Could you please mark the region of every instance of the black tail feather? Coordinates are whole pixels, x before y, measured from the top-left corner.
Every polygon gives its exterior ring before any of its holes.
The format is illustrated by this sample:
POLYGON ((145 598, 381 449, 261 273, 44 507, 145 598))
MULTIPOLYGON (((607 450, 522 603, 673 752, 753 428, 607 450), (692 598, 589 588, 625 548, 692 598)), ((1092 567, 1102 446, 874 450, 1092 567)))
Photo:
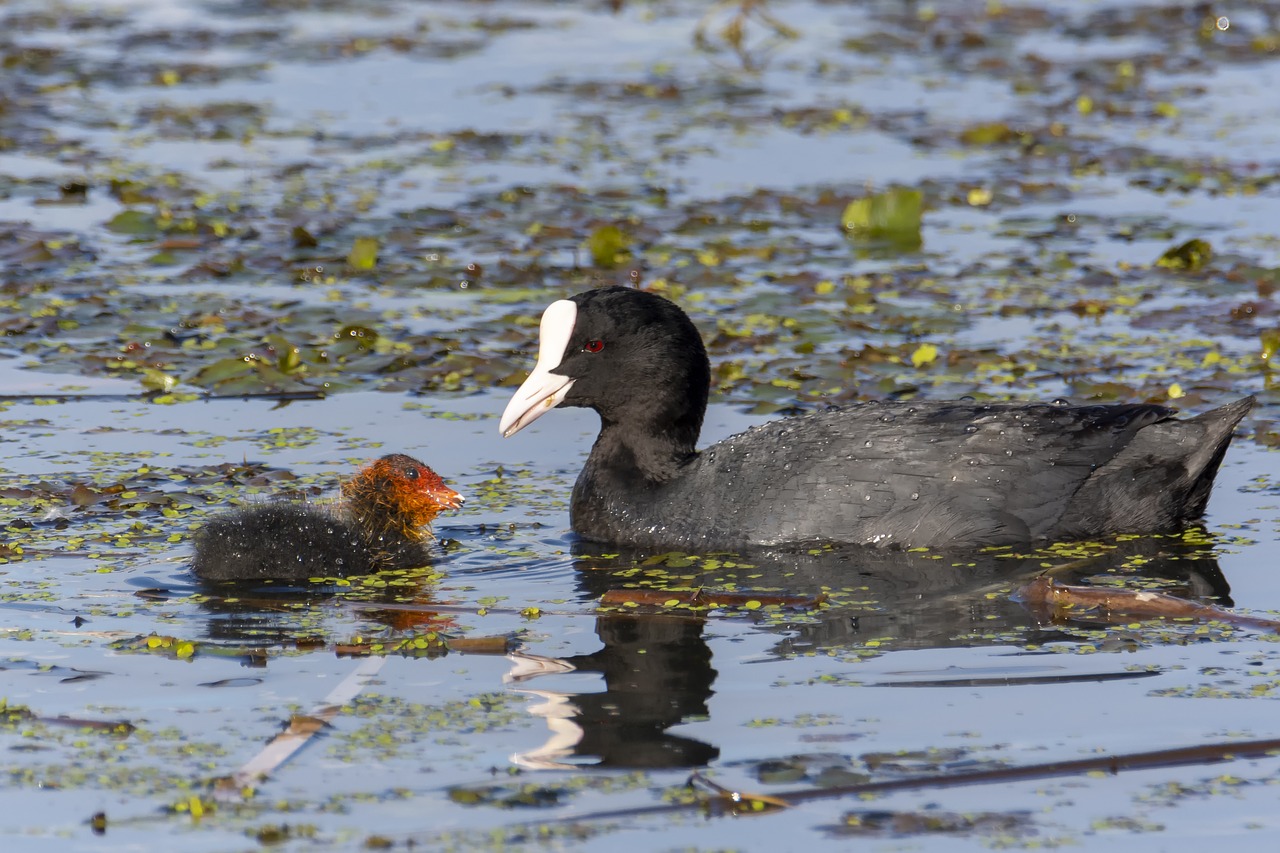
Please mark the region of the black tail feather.
POLYGON ((1187 420, 1187 422, 1201 424, 1205 430, 1204 440, 1206 447, 1211 448, 1211 452, 1207 457, 1201 456, 1188 460, 1190 464, 1200 463, 1199 470, 1191 470, 1194 480, 1184 504, 1185 513, 1184 520, 1188 521, 1200 518, 1204 513, 1218 469, 1224 457, 1236 427, 1256 402, 1256 397, 1250 396, 1187 420))

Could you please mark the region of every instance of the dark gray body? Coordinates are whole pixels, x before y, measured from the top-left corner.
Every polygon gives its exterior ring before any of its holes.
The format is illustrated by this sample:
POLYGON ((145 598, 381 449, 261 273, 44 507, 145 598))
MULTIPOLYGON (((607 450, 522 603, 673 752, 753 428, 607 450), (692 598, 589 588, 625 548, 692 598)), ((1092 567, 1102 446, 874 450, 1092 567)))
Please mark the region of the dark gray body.
POLYGON ((1255 402, 1250 397, 1183 421, 1168 407, 1148 404, 1077 406, 1020 403, 984 404, 962 401, 867 404, 768 423, 698 452, 696 448, 711 386, 710 364, 699 332, 680 307, 658 294, 622 287, 603 287, 549 305, 540 325, 539 360, 504 412, 500 427, 508 436, 555 405, 593 408, 601 418, 601 430, 572 494, 572 528, 586 539, 650 547, 694 550, 827 543, 896 547, 964 548, 1172 530, 1201 517, 1232 431, 1255 402))
POLYGON ((656 547, 713 548, 829 542, 894 547, 970 547, 1085 538, 1111 533, 1171 531, 1202 516, 1215 474, 1236 425, 1254 403, 1246 398, 1196 417, 1178 420, 1171 409, 1154 405, 1067 406, 1017 403, 921 402, 868 404, 771 422, 727 439, 691 457, 667 478, 647 477, 626 460, 634 454, 635 438, 606 421, 574 490, 571 509, 573 529, 587 539, 656 547))
POLYGON ((391 535, 372 536, 338 510, 299 502, 280 501, 253 506, 216 517, 195 533, 192 569, 197 576, 208 581, 242 580, 253 581, 267 580, 302 581, 311 578, 369 574, 383 570, 421 566, 430 562, 430 554, 423 543, 391 535))

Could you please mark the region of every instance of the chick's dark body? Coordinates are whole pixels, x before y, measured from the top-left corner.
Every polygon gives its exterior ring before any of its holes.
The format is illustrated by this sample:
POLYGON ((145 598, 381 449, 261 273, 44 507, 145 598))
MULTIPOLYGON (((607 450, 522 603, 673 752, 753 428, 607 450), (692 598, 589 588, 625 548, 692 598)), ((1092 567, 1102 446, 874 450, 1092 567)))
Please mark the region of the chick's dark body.
POLYGON ((369 574, 377 571, 422 565, 430 561, 430 553, 423 543, 389 535, 370 535, 356 523, 328 511, 302 503, 275 502, 237 511, 213 519, 197 533, 193 572, 208 580, 263 580, 267 579, 304 580, 308 578, 369 574))
POLYGON ((384 456, 364 468, 342 486, 342 498, 327 502, 273 501, 227 512, 212 519, 194 535, 193 573, 207 581, 305 580, 309 578, 366 574, 427 564, 430 560, 429 544, 433 541, 428 525, 441 510, 459 507, 463 501, 430 467, 401 453, 384 456))

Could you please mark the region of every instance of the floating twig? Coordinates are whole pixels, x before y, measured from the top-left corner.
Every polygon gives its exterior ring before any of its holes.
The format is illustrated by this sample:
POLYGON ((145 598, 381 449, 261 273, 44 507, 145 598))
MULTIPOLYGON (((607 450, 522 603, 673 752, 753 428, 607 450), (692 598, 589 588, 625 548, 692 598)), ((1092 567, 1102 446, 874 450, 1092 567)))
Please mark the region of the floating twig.
POLYGON ((502 656, 511 652, 515 639, 506 635, 469 638, 463 637, 452 638, 432 631, 426 637, 412 636, 399 640, 376 640, 335 644, 333 651, 340 656, 359 656, 405 654, 413 654, 421 652, 458 653, 502 656))
MULTIPOLYGON (((124 393, 65 393, 59 392, 37 393, 20 393, 0 394, 0 401, 26 402, 51 400, 59 402, 103 402, 136 400, 143 401, 152 399, 158 395, 154 390, 124 393)), ((197 395, 199 400, 206 401, 263 399, 276 401, 315 400, 325 399, 327 395, 324 390, 309 390, 246 392, 235 394, 224 394, 203 393, 197 395)))
POLYGON ((710 797, 718 802, 719 808, 733 813, 742 815, 759 814, 772 810, 789 808, 791 803, 776 796, 746 793, 723 786, 702 774, 700 770, 694 770, 688 781, 689 787, 695 789, 702 787, 710 792, 710 797))
POLYGON ((278 734, 255 756, 229 776, 215 780, 214 797, 222 802, 243 800, 256 784, 273 773, 335 718, 343 706, 355 699, 371 679, 379 673, 387 659, 381 656, 370 656, 361 659, 355 668, 317 705, 307 714, 293 716, 285 730, 278 734))
POLYGON ((64 726, 122 736, 129 736, 136 728, 133 724, 123 720, 101 720, 69 717, 64 715, 49 717, 39 715, 26 706, 10 704, 0 699, 0 718, 6 718, 11 721, 16 720, 27 720, 48 725, 64 726))

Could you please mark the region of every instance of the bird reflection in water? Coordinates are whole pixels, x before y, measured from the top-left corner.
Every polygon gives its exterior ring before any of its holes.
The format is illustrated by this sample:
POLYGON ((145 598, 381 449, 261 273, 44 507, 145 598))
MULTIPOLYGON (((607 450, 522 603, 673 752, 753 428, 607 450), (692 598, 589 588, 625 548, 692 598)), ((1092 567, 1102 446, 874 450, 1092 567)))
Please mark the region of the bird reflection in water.
MULTIPOLYGON (((777 636, 771 653, 780 659, 815 652, 860 650, 873 638, 879 651, 971 646, 1095 642, 1098 623, 1041 623, 1009 593, 1043 572, 1046 562, 1071 564, 1055 578, 1071 584, 1101 580, 1133 588, 1151 585, 1185 598, 1231 606, 1229 587, 1205 538, 1168 536, 1101 543, 1088 558, 1032 556, 1014 558, 1003 552, 945 556, 849 548, 810 553, 764 551, 741 555, 742 568, 696 573, 696 566, 669 572, 668 583, 693 573, 707 588, 732 584, 737 590, 774 590, 802 597, 826 590, 854 590, 853 595, 832 595, 829 608, 798 612, 791 622, 775 618, 759 621, 753 629, 777 636)), ((553 769, 589 766, 619 768, 672 768, 705 766, 720 757, 718 745, 670 731, 680 724, 709 718, 718 675, 705 623, 726 618, 755 619, 751 616, 664 611, 603 613, 595 618, 596 651, 560 659, 519 653, 505 679, 510 688, 539 698, 528 710, 548 725, 548 739, 512 757, 519 767, 553 769)), ((299 638, 297 611, 325 601, 346 599, 310 587, 226 598, 210 595, 202 604, 210 611, 209 639, 286 643, 299 638)), ((575 573, 583 609, 593 607, 603 593, 658 575, 651 553, 624 552, 605 559, 592 545, 575 546, 575 573)), ((447 630, 453 617, 447 607, 433 612, 434 585, 428 577, 408 597, 414 604, 401 610, 407 590, 384 590, 389 603, 380 610, 376 592, 363 592, 361 615, 396 630, 447 630)), ((970 673, 961 668, 935 683, 939 686, 967 684, 970 673)), ((711 726, 697 726, 698 736, 716 730, 711 726)))
MULTIPOLYGON (((518 652, 505 679, 514 688, 541 698, 528 712, 545 720, 551 735, 538 747, 512 755, 513 762, 525 768, 562 769, 581 767, 671 768, 704 766, 719 757, 719 747, 667 730, 683 722, 707 717, 717 674, 704 630, 707 618, 668 612, 601 615, 594 631, 603 646, 593 653, 557 659, 518 652), (586 672, 603 676, 603 691, 583 692, 564 688, 566 682, 576 688, 586 672)), ((780 634, 774 653, 781 658, 812 650, 857 647, 873 637, 881 650, 1008 644, 1011 631, 1033 644, 1092 641, 1071 625, 1041 624, 1008 593, 1044 571, 1046 556, 1012 557, 1005 552, 947 556, 848 548, 815 554, 762 551, 742 556, 750 566, 738 580, 742 588, 779 589, 803 596, 825 589, 858 589, 857 605, 840 604, 789 623, 761 622, 758 629, 780 634)), ((1204 539, 1170 536, 1117 540, 1101 545, 1094 558, 1080 560, 1060 574, 1061 581, 1075 583, 1123 571, 1127 583, 1156 580, 1170 593, 1230 607, 1229 586, 1204 539)), ((582 598, 593 601, 608 590, 634 582, 633 569, 652 555, 628 552, 607 560, 598 557, 594 546, 581 544, 574 549, 582 598)))
POLYGON ((538 676, 571 672, 603 675, 604 692, 563 693, 521 688, 546 702, 528 708, 531 714, 545 718, 553 735, 541 747, 512 756, 519 766, 543 769, 562 769, 588 764, 601 767, 659 768, 703 766, 719 756, 718 748, 698 740, 670 733, 667 729, 690 718, 706 716, 716 672, 711 665, 712 654, 703 637, 704 619, 689 616, 603 615, 596 621, 596 634, 603 646, 596 652, 561 659, 522 654, 512 655, 514 666, 506 678, 509 683, 526 684, 538 676))

